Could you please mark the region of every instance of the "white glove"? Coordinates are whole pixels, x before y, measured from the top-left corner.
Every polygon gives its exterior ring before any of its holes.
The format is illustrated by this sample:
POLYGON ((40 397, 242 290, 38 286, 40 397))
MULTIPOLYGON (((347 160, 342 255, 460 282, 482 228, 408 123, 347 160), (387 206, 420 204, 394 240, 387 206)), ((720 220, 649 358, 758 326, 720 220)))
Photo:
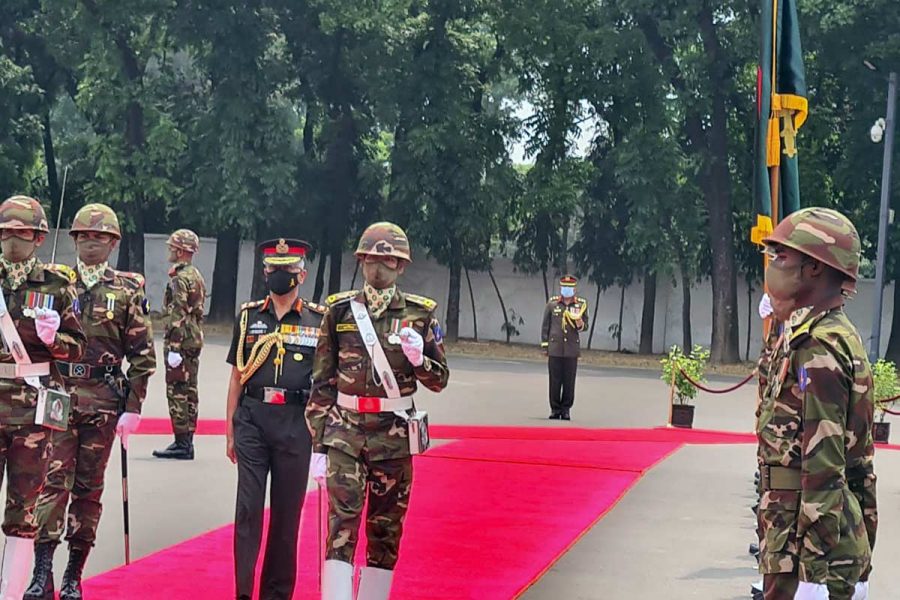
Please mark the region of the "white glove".
POLYGON ((829 600, 829 592, 826 584, 818 584, 800 581, 793 600, 829 600))
POLYGON ((47 346, 51 345, 54 341, 61 322, 60 316, 58 312, 52 309, 38 308, 35 312, 35 329, 40 340, 47 346))
POLYGON ((758 309, 760 317, 764 319, 770 316, 773 312, 770 298, 768 294, 764 294, 759 304, 758 309))
POLYGON ((141 420, 141 417, 138 413, 126 412, 119 417, 116 428, 116 432, 120 437, 122 445, 127 451, 128 448, 128 437, 137 430, 141 420))
POLYGON ((399 334, 401 341, 401 348, 410 363, 415 367, 421 366, 424 362, 424 357, 423 353, 424 345, 424 340, 420 334, 410 327, 405 327, 400 330, 399 334))
POLYGON ((172 368, 176 368, 180 366, 183 362, 183 358, 181 354, 177 352, 170 351, 167 356, 167 364, 172 368))
POLYGON ((856 583, 855 588, 854 594, 851 600, 867 600, 868 596, 868 581, 856 583))
POLYGON ((314 452, 311 456, 310 469, 310 477, 316 482, 321 485, 325 485, 326 481, 327 463, 327 454, 314 452))

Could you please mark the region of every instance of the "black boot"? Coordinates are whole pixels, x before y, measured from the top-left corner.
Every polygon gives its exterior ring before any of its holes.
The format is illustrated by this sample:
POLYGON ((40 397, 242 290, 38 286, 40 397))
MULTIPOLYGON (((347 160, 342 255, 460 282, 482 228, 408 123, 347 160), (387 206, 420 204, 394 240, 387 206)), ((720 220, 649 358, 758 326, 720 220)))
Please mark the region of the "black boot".
POLYGON ((564 409, 559 418, 562 420, 566 420, 567 421, 571 419, 570 412, 568 409, 564 409))
POLYGON ((52 570, 53 564, 53 556, 58 542, 39 542, 34 545, 35 562, 32 580, 23 597, 23 600, 53 600, 55 591, 54 586, 54 579, 52 570))
POLYGON ((548 419, 552 420, 556 420, 560 419, 560 413, 554 410, 554 412, 553 410, 548 418, 548 419))
POLYGON ((175 442, 164 450, 152 452, 154 457, 167 459, 190 460, 194 460, 193 432, 184 434, 175 434, 175 442))
POLYGON ((81 600, 83 599, 81 581, 83 571, 90 549, 90 545, 78 544, 70 544, 69 549, 69 560, 62 580, 60 592, 60 600, 81 600))

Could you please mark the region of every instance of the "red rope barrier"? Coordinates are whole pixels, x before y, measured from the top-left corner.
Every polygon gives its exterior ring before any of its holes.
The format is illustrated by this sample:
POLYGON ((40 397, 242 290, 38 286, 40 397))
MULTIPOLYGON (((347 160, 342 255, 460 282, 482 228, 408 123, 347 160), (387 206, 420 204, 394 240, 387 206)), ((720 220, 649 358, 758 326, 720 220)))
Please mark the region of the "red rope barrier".
POLYGON ((744 386, 754 378, 756 374, 755 370, 748 375, 744 380, 733 386, 723 389, 714 389, 707 387, 702 384, 697 382, 690 377, 683 369, 679 369, 682 376, 693 386, 702 391, 713 394, 724 394, 732 392, 744 386))

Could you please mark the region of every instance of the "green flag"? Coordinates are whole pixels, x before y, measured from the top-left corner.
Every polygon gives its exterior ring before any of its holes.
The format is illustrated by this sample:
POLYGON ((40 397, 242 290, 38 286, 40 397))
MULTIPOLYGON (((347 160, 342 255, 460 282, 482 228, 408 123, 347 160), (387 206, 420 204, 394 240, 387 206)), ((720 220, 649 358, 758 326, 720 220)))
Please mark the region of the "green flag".
POLYGON ((799 176, 797 154, 796 133, 806 120, 808 112, 807 92, 800 37, 796 0, 761 0, 761 39, 757 86, 757 117, 754 189, 758 215, 756 225, 751 232, 751 240, 758 244, 772 231, 773 225, 785 216, 800 208, 799 176))

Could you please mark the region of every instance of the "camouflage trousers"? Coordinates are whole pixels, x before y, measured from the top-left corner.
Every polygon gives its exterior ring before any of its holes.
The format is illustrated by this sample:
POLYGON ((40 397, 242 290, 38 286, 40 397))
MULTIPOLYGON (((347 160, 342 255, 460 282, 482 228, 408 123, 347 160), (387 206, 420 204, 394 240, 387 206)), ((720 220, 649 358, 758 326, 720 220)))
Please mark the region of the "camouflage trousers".
POLYGON ((364 453, 357 459, 335 448, 328 448, 327 484, 329 500, 327 559, 334 559, 352 564, 358 539, 362 513, 368 498, 368 508, 366 517, 367 555, 367 566, 391 570, 395 567, 411 490, 413 471, 411 457, 379 461, 369 461, 364 453))
POLYGON ((176 368, 169 367, 166 363, 166 384, 169 414, 175 434, 193 433, 196 428, 199 401, 198 394, 199 353, 188 355, 183 353, 183 362, 176 368))
MULTIPOLYGON (((793 600, 799 584, 798 574, 793 573, 764 574, 763 587, 765 600, 793 600)), ((828 585, 829 600, 851 600, 854 593, 854 585, 841 581, 830 581, 828 585)))
POLYGON ((115 438, 116 416, 108 413, 85 414, 75 410, 67 431, 53 433, 51 458, 45 488, 38 501, 37 512, 40 528, 37 542, 58 542, 62 536, 68 503, 68 524, 66 541, 93 546, 102 510, 101 498, 104 488, 105 472, 115 438))
POLYGON ((2 529, 5 535, 11 537, 34 538, 38 531, 38 521, 35 511, 38 498, 44 486, 50 455, 50 431, 38 425, 16 425, 0 423, 0 484, 5 471, 7 481, 5 514, 2 529))

